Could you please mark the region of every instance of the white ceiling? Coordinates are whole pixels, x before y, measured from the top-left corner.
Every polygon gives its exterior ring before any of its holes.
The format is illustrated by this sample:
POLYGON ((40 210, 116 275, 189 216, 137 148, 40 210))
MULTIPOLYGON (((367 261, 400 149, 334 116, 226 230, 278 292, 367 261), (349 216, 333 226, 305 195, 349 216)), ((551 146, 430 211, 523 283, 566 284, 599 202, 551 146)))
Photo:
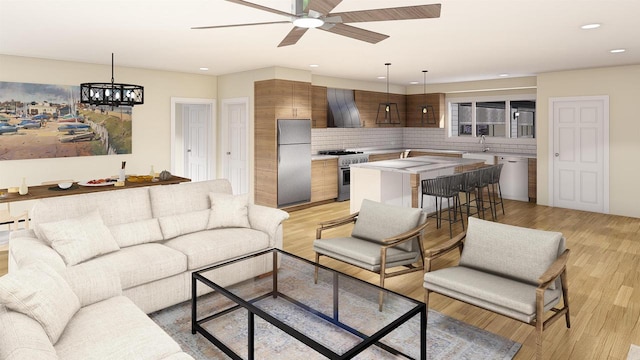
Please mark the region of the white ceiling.
MULTIPOLYGON (((422 70, 429 70, 427 83, 437 83, 492 79, 505 72, 512 77, 529 76, 544 72, 572 69, 632 64, 640 64, 640 0, 343 0, 333 11, 337 12, 436 3, 442 3, 441 17, 437 19, 360 23, 353 25, 391 36, 375 45, 314 29, 309 30, 296 45, 278 48, 278 44, 293 26, 282 24, 191 31, 192 26, 200 26, 287 20, 278 15, 219 0, 0 0, 0 54, 104 64, 111 64, 110 53, 115 53, 115 66, 123 66, 217 75, 275 66, 309 70, 318 75, 370 81, 386 73, 384 63, 391 62, 390 82, 406 86, 411 81, 423 82, 422 70), (603 24, 598 30, 581 30, 580 25, 596 22, 603 24), (625 47, 626 52, 612 55, 608 50, 625 47), (200 71, 199 67, 209 67, 209 72, 200 71), (319 64, 318 68, 309 68, 309 64, 319 64)), ((291 0, 252 0, 259 4, 290 13, 291 0)))

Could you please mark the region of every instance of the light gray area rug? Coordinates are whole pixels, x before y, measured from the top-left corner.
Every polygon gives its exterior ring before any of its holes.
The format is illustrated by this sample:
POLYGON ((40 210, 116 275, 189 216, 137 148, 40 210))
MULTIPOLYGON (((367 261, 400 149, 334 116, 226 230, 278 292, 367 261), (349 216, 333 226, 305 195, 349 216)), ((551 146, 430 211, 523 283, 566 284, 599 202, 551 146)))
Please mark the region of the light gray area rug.
POLYGON ((629 354, 628 352, 627 360, 640 360, 640 346, 634 345, 632 344, 630 347, 629 354))
MULTIPOLYGON (((429 359, 512 359, 520 348, 520 344, 430 310, 428 318, 427 333, 427 353, 429 359)), ((191 302, 186 302, 151 314, 151 318, 179 343, 183 350, 198 360, 211 359, 225 359, 229 358, 200 334, 191 335, 191 302)), ((288 335, 281 330, 256 316, 255 321, 255 355, 257 359, 324 359, 324 357, 288 335)), ((347 349, 355 344, 359 340, 355 336, 333 329, 318 318, 284 300, 278 301, 269 297, 260 301, 259 307, 279 312, 291 324, 317 322, 312 331, 323 335, 324 345, 335 351, 347 349)), ((231 348, 243 358, 247 358, 246 346, 247 342, 247 312, 243 310, 233 312, 205 324, 208 331, 219 337, 231 348)), ((401 350, 412 358, 419 358, 419 318, 415 317, 406 324, 395 330, 384 338, 383 342, 401 350)), ((375 346, 356 356, 356 359, 394 359, 399 358, 375 346)), ((199 298, 198 308, 216 308, 221 305, 226 308, 226 304, 220 304, 222 296, 210 294, 199 298)))

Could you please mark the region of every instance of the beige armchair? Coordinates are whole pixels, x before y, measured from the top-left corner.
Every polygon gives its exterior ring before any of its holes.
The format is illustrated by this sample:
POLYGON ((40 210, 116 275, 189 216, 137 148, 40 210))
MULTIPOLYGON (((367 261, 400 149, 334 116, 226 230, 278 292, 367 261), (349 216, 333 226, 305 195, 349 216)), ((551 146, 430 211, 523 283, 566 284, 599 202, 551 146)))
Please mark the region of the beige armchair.
POLYGON ((426 216, 420 209, 395 206, 380 203, 365 199, 359 212, 343 218, 320 223, 316 233, 316 239, 313 244, 313 248, 316 253, 316 263, 320 263, 320 256, 326 256, 380 274, 380 286, 384 287, 385 278, 424 270, 422 235, 427 224, 426 216), (351 223, 355 223, 351 237, 322 239, 322 231, 351 223), (390 273, 386 269, 402 267, 390 273))
POLYGON ((570 320, 566 271, 569 250, 565 248, 565 240, 561 233, 524 228, 486 221, 470 217, 467 232, 461 234, 438 247, 426 251, 425 263, 426 271, 424 276, 425 302, 428 306, 430 293, 435 292, 526 323, 536 327, 537 342, 536 357, 541 360, 543 351, 543 330, 560 317, 564 315, 567 328, 570 328, 570 320), (445 254, 456 249, 460 252, 459 265, 431 271, 433 261, 445 254), (563 307, 556 308, 562 297, 563 307), (554 314, 545 319, 548 311, 554 314))

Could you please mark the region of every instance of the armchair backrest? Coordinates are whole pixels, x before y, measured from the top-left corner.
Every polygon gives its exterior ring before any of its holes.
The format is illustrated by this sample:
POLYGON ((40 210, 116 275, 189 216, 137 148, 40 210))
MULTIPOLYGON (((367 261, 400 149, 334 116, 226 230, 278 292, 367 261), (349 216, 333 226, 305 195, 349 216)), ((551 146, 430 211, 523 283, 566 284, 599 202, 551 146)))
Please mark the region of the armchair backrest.
MULTIPOLYGON (((353 230, 351 236, 379 243, 383 239, 399 235, 416 227, 420 224, 420 220, 424 221, 421 209, 396 206, 364 199, 361 206, 358 217, 353 230)), ((417 245, 417 240, 409 243, 400 245, 397 247, 409 251, 418 251, 417 245)))
MULTIPOLYGON (((469 216, 468 227, 459 265, 497 274, 535 285, 537 285, 537 280, 549 267, 565 249, 565 240, 561 233, 518 227, 479 219, 469 216)), ((555 289, 558 284, 552 284, 550 288, 555 289)))

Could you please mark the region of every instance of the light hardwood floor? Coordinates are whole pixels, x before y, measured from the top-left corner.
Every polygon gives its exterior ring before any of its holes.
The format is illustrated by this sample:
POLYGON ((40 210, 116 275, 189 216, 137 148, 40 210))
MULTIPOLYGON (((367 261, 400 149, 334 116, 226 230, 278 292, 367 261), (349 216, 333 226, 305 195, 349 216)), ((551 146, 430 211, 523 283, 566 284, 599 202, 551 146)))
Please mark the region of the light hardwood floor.
MULTIPOLYGON (((553 208, 528 203, 505 200, 506 215, 499 214, 499 222, 515 225, 563 232, 567 240, 567 245, 571 250, 568 271, 572 329, 566 329, 562 320, 553 324, 545 332, 545 359, 626 359, 630 344, 640 344, 640 219, 553 208)), ((432 293, 430 304, 431 308, 452 317, 524 344, 515 359, 520 360, 535 358, 535 336, 533 327, 432 293)), ((323 205, 291 212, 290 217, 284 224, 284 246, 285 250, 309 259, 315 258, 312 246, 318 222, 349 214, 349 201, 323 205)), ((419 300, 423 299, 422 277, 420 273, 414 273, 385 280, 388 288, 419 300)), ((379 282, 376 275, 339 262, 322 258, 324 264, 373 283, 379 282)), ((448 227, 436 229, 433 219, 427 229, 426 240, 427 247, 449 239, 448 227)), ((351 228, 347 226, 340 229, 326 231, 325 236, 349 235, 351 228)), ((0 276, 7 271, 7 252, 0 250, 0 276)), ((449 256, 436 263, 435 269, 458 261, 456 256, 449 256)), ((460 225, 456 223, 455 232, 462 231, 460 225)))
MULTIPOLYGON (((640 219, 591 213, 543 206, 522 202, 505 200, 506 215, 499 214, 498 222, 521 226, 562 232, 567 239, 567 247, 571 249, 568 271, 572 329, 567 329, 562 319, 549 327, 545 332, 545 359, 626 359, 630 344, 640 344, 640 219)), ((430 308, 465 322, 524 344, 515 359, 535 359, 535 328, 521 323, 436 294, 431 294, 430 308)), ((317 222, 349 214, 349 202, 323 205, 293 212, 284 225, 284 249, 313 261, 314 255, 312 248, 317 222)), ((424 294, 421 273, 414 273, 385 280, 386 287, 422 301, 424 294)), ((339 262, 322 258, 324 264, 376 284, 379 280, 376 275, 339 262)), ((426 247, 449 239, 449 231, 446 224, 440 229, 436 229, 435 220, 431 220, 426 233, 426 247)), ((458 261, 456 256, 450 256, 435 264, 435 269, 458 261)), ((322 236, 348 235, 352 227, 346 227, 322 236)), ((462 231, 461 225, 456 224, 456 232, 462 231)))

